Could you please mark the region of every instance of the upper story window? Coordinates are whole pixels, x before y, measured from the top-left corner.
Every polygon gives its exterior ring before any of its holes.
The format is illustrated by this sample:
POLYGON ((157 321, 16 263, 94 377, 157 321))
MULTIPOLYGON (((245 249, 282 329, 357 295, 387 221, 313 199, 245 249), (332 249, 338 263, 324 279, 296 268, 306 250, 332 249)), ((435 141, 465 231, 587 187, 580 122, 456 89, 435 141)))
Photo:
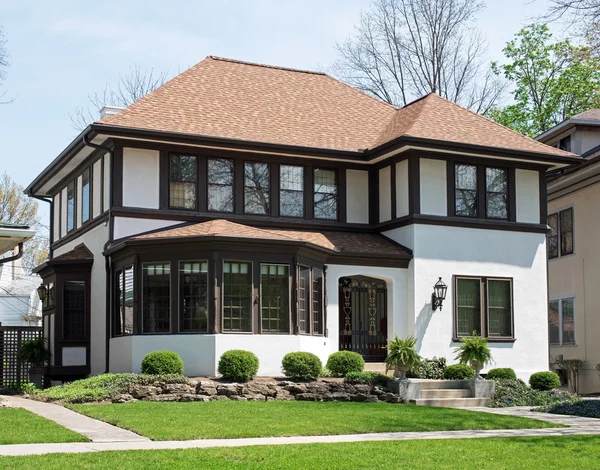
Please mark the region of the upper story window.
POLYGON ((210 158, 208 161, 208 211, 233 212, 234 208, 234 190, 233 186, 234 180, 234 164, 233 160, 216 158, 210 158))
POLYGON ((549 342, 553 345, 571 345, 575 344, 574 304, 575 298, 563 298, 549 301, 549 342))
POLYGON ((472 336, 473 332, 479 335, 491 338, 513 338, 513 316, 512 279, 504 279, 469 277, 455 277, 455 331, 456 337, 472 336))
POLYGON ((279 215, 293 217, 304 217, 304 169, 302 166, 280 165, 280 200, 279 215))
POLYGON ((571 152, 571 137, 570 135, 563 138, 559 141, 558 148, 567 151, 571 152))
POLYGON ((90 182, 90 170, 88 167, 82 174, 82 185, 81 218, 81 223, 84 223, 89 220, 90 216, 91 199, 90 182))
POLYGON ((269 164, 265 163, 251 162, 246 162, 244 166, 244 212, 248 214, 259 214, 266 215, 270 213, 270 171, 269 164))
POLYGON ((197 209, 197 157, 186 155, 171 155, 170 159, 169 190, 169 208, 193 209, 197 209))
POLYGON ((548 256, 550 259, 571 254, 574 252, 573 224, 573 208, 568 208, 558 212, 548 215, 548 224, 550 227, 550 232, 548 235, 548 256))
POLYGON ((74 182, 70 182, 67 186, 67 233, 75 228, 75 186, 74 182))
POLYGON ((328 170, 316 168, 314 170, 314 219, 337 219, 338 198, 337 183, 337 175, 335 170, 328 170))
POLYGON ((508 219, 508 172, 505 168, 486 167, 481 170, 477 165, 462 164, 455 164, 455 216, 478 218, 482 217, 494 219, 508 219), (485 205, 485 211, 480 207, 480 203, 485 205), (485 194, 480 196, 480 191, 485 191, 485 194))

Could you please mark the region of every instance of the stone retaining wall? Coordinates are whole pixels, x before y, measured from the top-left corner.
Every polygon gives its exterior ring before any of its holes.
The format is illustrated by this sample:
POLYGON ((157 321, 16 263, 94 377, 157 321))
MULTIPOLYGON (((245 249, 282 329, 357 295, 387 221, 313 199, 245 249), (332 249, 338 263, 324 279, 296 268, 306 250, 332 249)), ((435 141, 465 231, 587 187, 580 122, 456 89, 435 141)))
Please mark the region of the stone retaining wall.
POLYGON ((238 383, 225 383, 207 380, 203 381, 190 380, 189 384, 171 384, 158 381, 150 385, 133 385, 128 393, 116 396, 112 401, 116 403, 125 403, 138 400, 165 402, 213 401, 218 400, 257 401, 291 400, 310 401, 382 402, 395 403, 404 402, 399 396, 382 387, 363 384, 349 384, 337 381, 301 383, 285 381, 238 383))

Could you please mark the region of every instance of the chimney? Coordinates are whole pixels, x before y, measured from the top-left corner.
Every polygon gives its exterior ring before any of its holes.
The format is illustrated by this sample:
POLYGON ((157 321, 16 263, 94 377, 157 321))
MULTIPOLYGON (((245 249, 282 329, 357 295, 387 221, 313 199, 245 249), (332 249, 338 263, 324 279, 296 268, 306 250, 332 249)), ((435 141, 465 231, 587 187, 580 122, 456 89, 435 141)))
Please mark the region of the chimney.
POLYGON ((121 111, 125 109, 124 107, 110 106, 104 106, 100 111, 100 119, 117 114, 121 111))

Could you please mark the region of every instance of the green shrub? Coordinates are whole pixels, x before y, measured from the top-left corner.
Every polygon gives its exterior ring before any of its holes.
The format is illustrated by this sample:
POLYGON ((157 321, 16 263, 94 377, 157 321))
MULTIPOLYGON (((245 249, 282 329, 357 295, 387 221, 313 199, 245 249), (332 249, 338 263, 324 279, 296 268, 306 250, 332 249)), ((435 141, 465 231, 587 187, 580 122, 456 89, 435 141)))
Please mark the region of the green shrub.
POLYGON ((104 374, 95 376, 42 390, 37 390, 32 393, 34 398, 45 401, 58 401, 66 403, 82 403, 102 401, 108 400, 119 394, 130 392, 132 386, 137 384, 142 385, 147 385, 157 382, 161 382, 173 384, 178 383, 184 384, 189 383, 187 378, 181 375, 152 375, 130 374, 104 374))
POLYGON ((460 341, 461 345, 454 349, 454 353, 457 354, 454 360, 458 360, 460 364, 469 364, 477 373, 492 361, 492 355, 488 345, 488 339, 477 335, 475 330, 473 333, 471 337, 463 337, 460 341))
POLYGON ((434 379, 438 380, 444 378, 444 371, 446 367, 446 358, 442 357, 435 357, 432 359, 427 359, 423 358, 417 366, 412 367, 410 371, 407 373, 407 377, 411 378, 428 379, 434 379))
POLYGON ((449 380, 463 380, 473 378, 475 375, 475 370, 471 367, 465 364, 454 364, 447 367, 444 372, 444 379, 449 380))
POLYGON ((322 364, 319 358, 314 354, 307 352, 293 352, 285 355, 282 361, 282 369, 285 376, 300 380, 316 380, 321 372, 322 368, 322 364))
POLYGON ((503 379, 499 379, 495 381, 495 392, 489 407, 496 407, 527 406, 550 406, 557 403, 570 402, 575 402, 579 399, 577 396, 568 392, 542 391, 535 390, 527 386, 527 384, 521 380, 503 379))
POLYGON ((560 386, 560 379, 558 375, 554 372, 548 371, 543 371, 541 372, 537 372, 531 375, 529 381, 531 387, 536 390, 544 391, 551 390, 560 386))
POLYGON ((486 376, 486 379, 489 380, 507 379, 518 380, 515 371, 511 368, 496 368, 494 369, 490 369, 486 376))
POLYGON ((331 377, 335 376, 333 374, 327 367, 323 367, 319 375, 321 377, 331 377))
POLYGON ((256 355, 249 351, 243 350, 230 350, 223 353, 219 361, 218 371, 224 379, 239 382, 247 382, 253 379, 257 374, 259 366, 259 361, 256 355))
POLYGON ((330 370, 333 375, 339 377, 344 377, 351 372, 363 372, 365 363, 363 358, 359 353, 348 351, 339 351, 330 355, 326 364, 326 368, 330 370))
POLYGON ((364 372, 350 372, 344 377, 344 382, 352 384, 366 384, 373 385, 386 386, 395 380, 393 378, 378 372, 362 371, 364 372))
POLYGON ((177 353, 170 351, 154 351, 145 355, 142 361, 141 366, 142 373, 150 375, 175 374, 183 375, 184 369, 184 364, 182 359, 177 353))

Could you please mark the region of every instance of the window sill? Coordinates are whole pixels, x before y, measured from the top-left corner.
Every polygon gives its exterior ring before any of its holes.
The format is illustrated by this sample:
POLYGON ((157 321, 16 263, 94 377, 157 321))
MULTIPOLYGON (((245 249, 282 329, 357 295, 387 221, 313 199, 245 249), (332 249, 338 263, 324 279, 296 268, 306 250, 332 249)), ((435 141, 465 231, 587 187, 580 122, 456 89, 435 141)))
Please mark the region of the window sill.
MULTIPOLYGON (((516 338, 494 338, 486 337, 487 340, 488 338, 488 343, 512 343, 516 342, 516 338)), ((453 342, 460 343, 460 342, 463 337, 457 337, 453 337, 452 340, 453 342)), ((468 337, 464 337, 465 338, 470 338, 468 337)))
POLYGON ((563 347, 572 348, 580 346, 576 343, 570 343, 568 344, 550 344, 550 348, 561 348, 563 347))
POLYGON ((548 262, 558 260, 575 256, 576 252, 574 252, 572 253, 555 257, 551 258, 548 258, 548 262))

